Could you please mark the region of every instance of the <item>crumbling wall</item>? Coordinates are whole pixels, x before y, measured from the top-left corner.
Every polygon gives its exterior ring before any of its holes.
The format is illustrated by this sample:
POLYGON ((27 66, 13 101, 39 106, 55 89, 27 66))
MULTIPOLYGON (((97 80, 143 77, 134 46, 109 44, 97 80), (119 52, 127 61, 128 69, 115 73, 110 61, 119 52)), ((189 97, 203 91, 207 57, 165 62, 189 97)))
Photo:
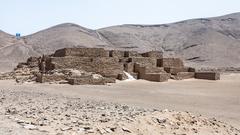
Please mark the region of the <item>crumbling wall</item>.
POLYGON ((125 55, 124 51, 118 50, 110 50, 109 52, 109 56, 112 57, 114 57, 123 58, 125 55))
POLYGON ((36 82, 42 83, 51 82, 55 82, 62 81, 67 79, 67 76, 66 76, 62 74, 61 75, 55 74, 37 74, 36 77, 37 75, 36 80, 36 82))
POLYGON ((27 63, 26 63, 29 67, 33 68, 31 67, 38 67, 39 65, 39 58, 37 57, 31 57, 27 59, 27 63))

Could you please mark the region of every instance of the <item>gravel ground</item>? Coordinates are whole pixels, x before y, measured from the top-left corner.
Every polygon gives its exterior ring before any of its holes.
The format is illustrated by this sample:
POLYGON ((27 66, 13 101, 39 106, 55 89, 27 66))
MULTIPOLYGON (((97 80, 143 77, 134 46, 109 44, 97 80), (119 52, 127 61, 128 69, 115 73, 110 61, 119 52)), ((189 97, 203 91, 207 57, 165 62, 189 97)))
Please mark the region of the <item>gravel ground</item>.
POLYGON ((35 92, 27 92, 11 90, 0 90, 0 135, 45 135, 51 134, 56 135, 95 134, 135 134, 139 135, 156 134, 190 134, 200 134, 204 135, 217 134, 235 135, 240 134, 240 130, 223 122, 219 121, 214 118, 206 118, 200 115, 195 115, 188 112, 180 112, 169 110, 145 109, 139 107, 129 106, 121 104, 102 101, 89 100, 58 95, 35 92))

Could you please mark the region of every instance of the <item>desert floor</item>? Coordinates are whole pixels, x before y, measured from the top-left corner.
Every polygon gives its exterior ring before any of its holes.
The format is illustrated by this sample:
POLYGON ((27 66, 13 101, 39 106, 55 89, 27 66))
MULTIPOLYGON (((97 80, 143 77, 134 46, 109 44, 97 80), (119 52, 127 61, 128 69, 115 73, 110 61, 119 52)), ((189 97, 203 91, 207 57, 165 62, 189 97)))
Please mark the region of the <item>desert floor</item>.
POLYGON ((240 129, 240 74, 224 74, 221 76, 221 80, 217 81, 190 79, 179 81, 170 80, 169 82, 160 83, 150 82, 142 80, 130 81, 122 81, 115 84, 111 84, 103 86, 92 86, 88 85, 80 86, 73 86, 65 84, 41 84, 33 83, 17 84, 12 80, 0 81, 0 86, 1 90, 9 90, 13 91, 20 92, 26 91, 35 93, 42 92, 40 93, 62 95, 73 98, 89 99, 94 100, 100 100, 106 102, 120 103, 132 106, 136 106, 145 108, 170 109, 178 111, 188 111, 195 114, 200 114, 207 117, 214 117, 218 119, 234 126, 240 129))

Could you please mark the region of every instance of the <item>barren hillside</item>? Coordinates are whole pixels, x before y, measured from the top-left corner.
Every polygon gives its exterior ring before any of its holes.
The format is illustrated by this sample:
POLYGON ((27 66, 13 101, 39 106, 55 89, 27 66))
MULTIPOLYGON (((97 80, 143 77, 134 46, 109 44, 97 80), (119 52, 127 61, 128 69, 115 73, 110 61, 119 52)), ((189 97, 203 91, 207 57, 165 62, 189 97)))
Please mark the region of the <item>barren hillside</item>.
POLYGON ((67 24, 64 24, 58 25, 42 31, 36 33, 25 37, 26 43, 26 44, 30 46, 36 51, 39 53, 44 53, 48 54, 54 52, 56 49, 68 47, 107 47, 109 46, 106 40, 99 35, 95 30, 91 30, 80 26, 75 24, 65 23, 67 24))
POLYGON ((0 46, 6 46, 0 49, 0 72, 8 71, 13 69, 17 64, 19 62, 24 62, 30 56, 39 56, 43 54, 48 54, 52 53, 56 50, 61 48, 70 47, 100 47, 109 48, 109 45, 106 40, 102 37, 94 30, 87 29, 82 27, 78 25, 66 23, 64 24, 58 25, 36 33, 28 36, 23 37, 19 40, 16 40, 14 37, 2 32, 0 39, 0 46))
POLYGON ((163 50, 166 55, 174 55, 182 57, 190 64, 194 66, 211 67, 240 67, 240 13, 237 13, 224 16, 212 18, 205 18, 198 19, 188 20, 170 24, 154 25, 124 25, 116 26, 100 29, 99 32, 111 42, 116 48, 137 50, 142 52, 152 50, 163 50))
POLYGON ((164 51, 166 56, 172 55, 183 58, 188 65, 198 67, 215 67, 219 68, 224 67, 240 67, 240 13, 237 13, 219 17, 194 19, 169 24, 153 25, 122 25, 109 27, 96 30, 91 30, 78 25, 69 23, 58 25, 22 38, 23 39, 17 40, 12 36, 4 32, 0 31, 0 71, 4 71, 11 70, 19 61, 25 61, 27 57, 51 53, 60 48, 69 47, 99 47, 121 49, 134 50, 142 52, 152 50, 159 50, 164 51))

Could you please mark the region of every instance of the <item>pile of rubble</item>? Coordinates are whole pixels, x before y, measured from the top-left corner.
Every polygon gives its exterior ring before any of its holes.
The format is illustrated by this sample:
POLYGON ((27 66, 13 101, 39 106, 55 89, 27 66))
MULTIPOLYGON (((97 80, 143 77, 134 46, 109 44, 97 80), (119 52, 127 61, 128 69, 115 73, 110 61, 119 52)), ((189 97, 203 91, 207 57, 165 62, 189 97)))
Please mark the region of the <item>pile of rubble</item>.
POLYGON ((172 135, 181 134, 189 135, 196 134, 206 135, 213 134, 218 134, 235 135, 240 134, 240 131, 232 126, 217 120, 213 118, 211 119, 198 115, 198 116, 192 114, 188 112, 181 112, 165 110, 150 109, 146 109, 113 103, 108 103, 100 101, 86 100, 78 98, 74 98, 57 95, 53 95, 33 92, 13 91, 8 90, 4 91, 0 91, 0 115, 3 115, 12 121, 17 123, 27 130, 34 131, 40 135, 55 134, 67 135, 82 134, 97 134, 101 135, 106 134, 161 134, 174 134, 172 135))
POLYGON ((117 80, 115 79, 124 80, 128 78, 124 72, 128 73, 137 79, 142 79, 150 81, 161 82, 167 81, 168 79, 183 80, 181 79, 195 78, 199 79, 220 80, 220 74, 216 72, 198 72, 193 68, 189 67, 185 67, 182 60, 178 58, 164 58, 162 52, 156 51, 152 51, 144 53, 140 53, 133 51, 107 50, 102 49, 104 48, 65 48, 63 49, 57 50, 54 54, 37 58, 38 57, 30 57, 26 63, 20 63, 15 70, 11 73, 0 76, 0 78, 7 79, 12 77, 18 81, 16 82, 32 81, 36 81, 42 83, 47 82, 68 83, 73 85, 90 84, 95 84, 99 85, 109 83, 113 83, 117 80))

